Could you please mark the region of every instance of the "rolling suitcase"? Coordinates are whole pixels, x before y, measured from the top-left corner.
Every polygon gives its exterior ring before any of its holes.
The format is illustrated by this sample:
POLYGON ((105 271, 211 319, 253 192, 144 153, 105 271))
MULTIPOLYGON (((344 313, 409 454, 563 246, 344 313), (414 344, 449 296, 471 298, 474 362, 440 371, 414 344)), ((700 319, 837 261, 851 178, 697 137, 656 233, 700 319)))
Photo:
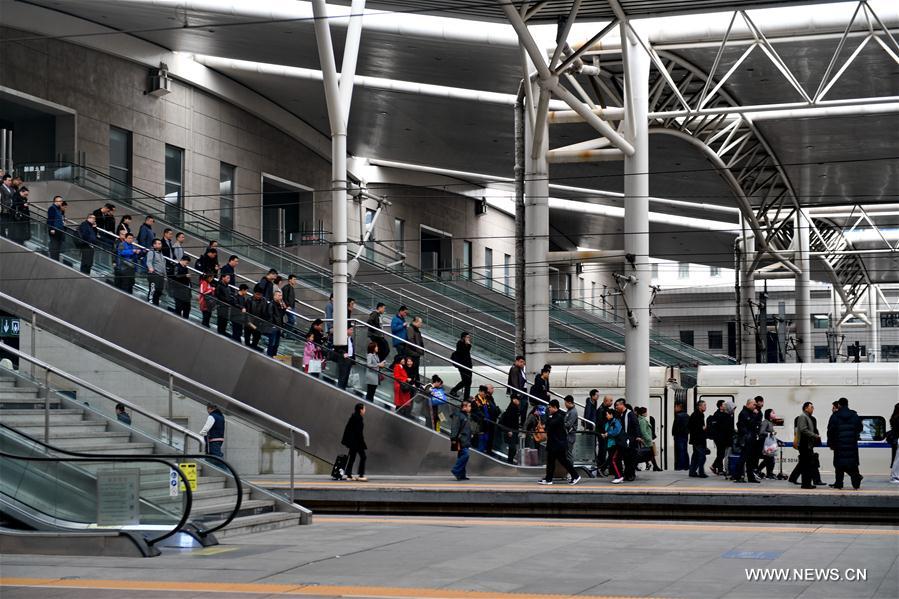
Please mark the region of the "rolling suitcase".
POLYGON ((727 462, 727 474, 728 478, 733 478, 734 474, 739 471, 739 466, 742 460, 742 454, 736 454, 732 453, 728 455, 727 462))
POLYGON ((332 468, 331 475, 334 480, 342 480, 345 475, 345 470, 348 459, 348 455, 342 454, 337 456, 337 457, 332 468))

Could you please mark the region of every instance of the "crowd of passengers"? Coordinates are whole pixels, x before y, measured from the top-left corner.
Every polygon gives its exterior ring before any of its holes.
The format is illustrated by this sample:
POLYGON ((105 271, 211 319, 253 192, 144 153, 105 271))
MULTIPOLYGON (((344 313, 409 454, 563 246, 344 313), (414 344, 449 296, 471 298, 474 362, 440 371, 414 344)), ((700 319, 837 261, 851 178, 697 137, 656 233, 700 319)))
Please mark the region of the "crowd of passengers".
MULTIPOLYGON (((381 327, 387 305, 379 302, 366 320, 368 339, 364 368, 365 399, 373 403, 379 383, 388 375, 393 379, 394 409, 404 416, 423 419, 438 431, 447 424, 459 457, 452 473, 463 481, 470 447, 486 453, 503 449, 508 462, 525 465, 548 464, 542 484, 551 484, 556 461, 568 472, 571 485, 580 481, 574 469, 574 450, 579 429, 595 434, 593 474, 617 484, 634 480, 638 468, 657 471, 656 424, 645 406, 633 407, 623 399, 606 395, 600 400, 596 388, 588 394, 582 419, 571 395, 564 397, 565 411, 550 392, 551 365, 544 365, 530 383, 523 356, 517 356, 509 371, 506 389, 508 404, 503 411, 496 403, 494 385, 480 385, 472 396, 472 335, 463 331, 450 358, 456 366, 461 380, 448 390, 438 374, 422 382, 419 363, 425 354, 420 315, 408 320, 408 307, 400 306, 389 322, 390 342, 381 327)), ((147 301, 159 306, 164 293, 172 298, 171 312, 189 319, 195 288, 202 325, 209 328, 215 313, 217 332, 260 352, 261 338, 266 337, 266 355, 276 356, 283 333, 296 336, 297 275, 291 274, 285 279, 273 268, 251 287, 238 280, 239 257, 231 254, 223 265, 219 261, 217 241, 212 241, 195 260, 184 249, 185 234, 165 227, 157 237, 153 215, 146 215, 134 236, 132 215, 124 215, 116 224, 115 205, 109 202, 87 215, 74 231, 68 231, 65 218, 67 203, 57 194, 47 210, 48 254, 57 261, 68 236, 81 252, 80 272, 91 275, 96 247, 105 247, 113 256, 113 284, 131 295, 138 275, 147 279, 147 301)), ((687 470, 690 477, 707 478, 705 466, 709 440, 716 446, 711 474, 751 483, 774 478, 775 455, 781 445, 773 428, 782 421, 759 395, 747 401, 736 417, 734 404, 719 399, 714 412, 706 418, 707 403, 699 401, 688 415, 684 404, 676 403, 673 427, 675 470, 687 470)), ((347 346, 339 353, 333 352, 333 294, 325 307, 325 318, 313 320, 304 337, 302 364, 304 372, 319 378, 328 359, 337 362, 337 386, 346 390, 357 362, 352 323, 347 328, 347 346)), ((857 441, 862 423, 843 397, 833 403, 827 438, 834 455, 836 481, 829 486, 842 489, 845 473, 857 490, 863 477, 859 474, 857 441)), ((29 191, 20 179, 0 171, 0 234, 22 244, 31 237, 29 191)), ((807 489, 822 485, 819 455, 813 451, 820 441, 813 405, 807 401, 794 423, 799 461, 788 480, 807 489)), ((899 403, 890 419, 888 440, 893 449, 891 482, 899 483, 896 449, 899 432, 899 403)), ((352 321, 356 302, 349 297, 346 308, 348 321, 352 321)))

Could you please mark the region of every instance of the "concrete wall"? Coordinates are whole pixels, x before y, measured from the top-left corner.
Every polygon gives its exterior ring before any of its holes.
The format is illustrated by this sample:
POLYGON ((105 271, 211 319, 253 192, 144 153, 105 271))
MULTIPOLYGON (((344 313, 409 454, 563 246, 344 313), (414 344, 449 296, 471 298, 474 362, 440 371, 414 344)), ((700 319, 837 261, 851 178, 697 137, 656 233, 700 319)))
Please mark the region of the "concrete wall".
MULTIPOLYGON (((235 221, 241 230, 255 237, 260 235, 261 209, 261 177, 263 172, 316 189, 327 189, 330 178, 330 165, 303 145, 249 113, 179 81, 172 82, 172 92, 160 98, 146 95, 148 70, 140 65, 61 40, 43 39, 4 43, 0 58, 0 85, 64 106, 77 112, 76 150, 83 153, 86 166, 108 173, 109 125, 133 132, 133 186, 155 195, 163 196, 165 144, 171 144, 184 150, 184 208, 206 212, 208 217, 217 220, 219 208, 219 164, 223 162, 236 166, 235 221)), ((0 27, 0 38, 28 37, 26 32, 0 27)), ((329 220, 330 208, 317 202, 315 218, 329 220)), ((80 218, 84 214, 70 209, 71 217, 80 218)), ((44 160, 51 161, 56 157, 49 155, 44 160)))

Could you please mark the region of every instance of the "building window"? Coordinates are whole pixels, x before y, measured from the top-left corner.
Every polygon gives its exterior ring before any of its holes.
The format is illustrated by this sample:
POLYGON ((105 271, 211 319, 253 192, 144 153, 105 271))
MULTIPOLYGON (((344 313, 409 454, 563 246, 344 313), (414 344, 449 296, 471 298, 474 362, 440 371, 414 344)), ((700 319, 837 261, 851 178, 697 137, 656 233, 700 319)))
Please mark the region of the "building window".
POLYGON ((708 347, 710 350, 715 349, 723 349, 723 332, 719 330, 715 331, 710 330, 708 333, 708 347))
POLYGON ((512 293, 511 284, 511 256, 508 254, 504 254, 504 261, 503 265, 504 271, 503 275, 504 277, 504 291, 507 295, 512 293))
POLYGON ((112 198, 122 201, 127 201, 131 196, 129 189, 132 183, 132 132, 110 126, 109 131, 109 177, 115 181, 110 186, 110 194, 112 198))
POLYGON ((651 263, 651 278, 656 281, 659 277, 659 264, 658 262, 655 262, 651 263))
POLYGON ((488 289, 493 289, 493 250, 490 248, 485 248, 484 269, 484 273, 485 283, 488 289))
POLYGON ((685 279, 689 278, 690 274, 690 263, 679 263, 678 276, 679 279, 685 279))
POLYGON ((899 345, 881 345, 881 361, 895 361, 899 360, 899 345))
POLYGON ((828 346, 824 345, 815 345, 814 348, 814 359, 818 360, 829 359, 829 351, 828 346))
POLYGON ((174 224, 180 224, 183 195, 183 174, 184 150, 167 144, 165 150, 165 171, 164 180, 165 206, 165 218, 167 222, 174 224))
POLYGON ((829 316, 817 315, 812 316, 813 324, 814 329, 826 329, 830 327, 830 320, 829 316))
POLYGON ((472 270, 473 266, 472 255, 472 241, 463 241, 462 273, 462 277, 468 280, 472 280, 472 270))
POLYGON ((405 220, 398 218, 394 218, 394 245, 397 251, 401 253, 405 253, 405 220))
POLYGON ((679 332, 680 336, 680 342, 690 346, 694 346, 694 330, 682 330, 679 332))
POLYGON ((720 271, 720 267, 716 266, 711 266, 710 269, 710 276, 714 278, 720 277, 721 272, 720 271))
POLYGON ((235 167, 226 163, 221 162, 220 165, 220 211, 219 215, 220 225, 222 229, 234 229, 234 187, 235 167))

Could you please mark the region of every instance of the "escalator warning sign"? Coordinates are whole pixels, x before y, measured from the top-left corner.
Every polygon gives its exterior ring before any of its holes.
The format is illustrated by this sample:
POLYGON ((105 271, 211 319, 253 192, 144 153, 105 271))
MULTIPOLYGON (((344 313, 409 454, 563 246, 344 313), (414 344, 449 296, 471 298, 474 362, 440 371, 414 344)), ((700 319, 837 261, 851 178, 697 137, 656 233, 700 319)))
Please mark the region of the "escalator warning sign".
MULTIPOLYGON (((179 470, 183 473, 189 484, 192 492, 197 490, 197 464, 193 462, 178 463, 179 470)), ((185 490, 184 482, 180 482, 179 487, 182 492, 185 490)))
POLYGON ((177 471, 171 469, 170 473, 169 488, 169 492, 171 497, 177 497, 179 492, 179 488, 180 478, 177 471))

